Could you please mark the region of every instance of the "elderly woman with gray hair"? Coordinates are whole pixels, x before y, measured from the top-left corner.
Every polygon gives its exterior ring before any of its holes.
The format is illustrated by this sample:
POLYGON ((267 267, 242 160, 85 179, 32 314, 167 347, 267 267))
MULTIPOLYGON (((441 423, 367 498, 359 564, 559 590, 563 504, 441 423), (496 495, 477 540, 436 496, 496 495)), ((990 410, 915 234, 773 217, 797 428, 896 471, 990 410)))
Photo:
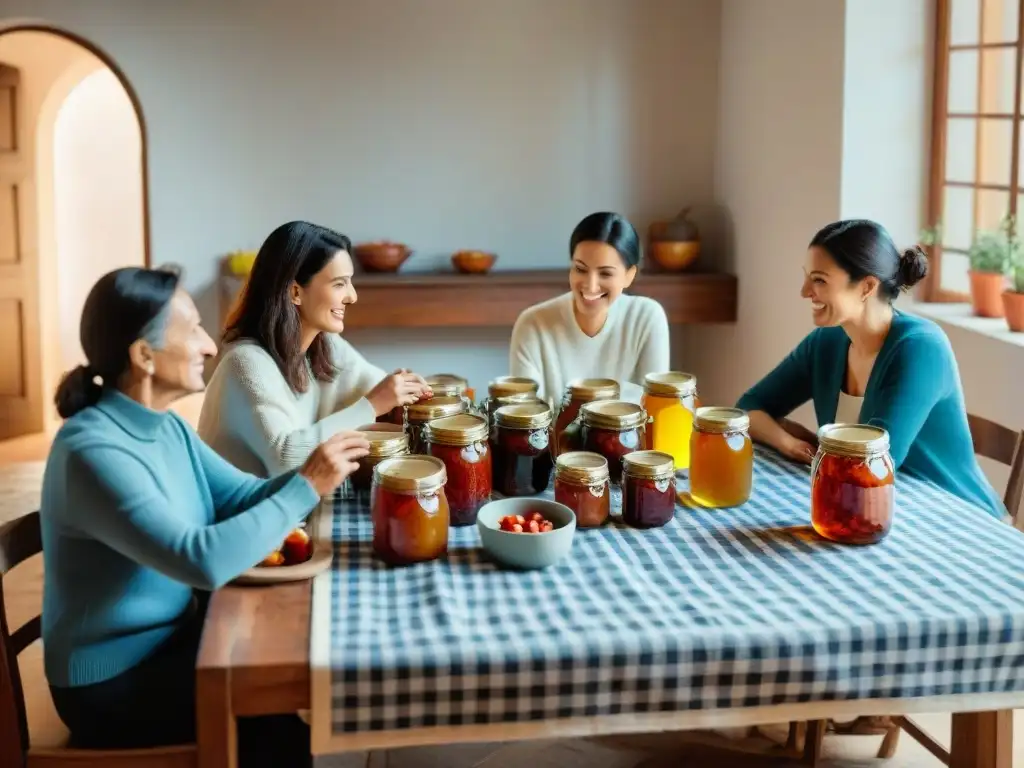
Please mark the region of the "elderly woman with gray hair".
MULTIPOLYGON (((56 406, 65 421, 55 438, 45 470, 40 511, 45 572, 42 623, 46 674, 57 711, 71 731, 73 743, 84 748, 146 747, 194 741, 195 715, 194 669, 203 616, 202 593, 220 587, 260 561, 349 475, 369 446, 359 434, 341 433, 320 445, 298 469, 265 480, 240 472, 206 446, 186 422, 168 409, 175 400, 204 388, 203 366, 217 352, 177 274, 170 271, 128 268, 107 273, 91 290, 84 307, 79 333, 88 362, 65 375, 56 394, 56 406)), ((302 764, 299 745, 269 722, 242 722, 240 737, 243 764, 302 764)), ((285 726, 301 736, 301 724, 295 716, 285 726)))

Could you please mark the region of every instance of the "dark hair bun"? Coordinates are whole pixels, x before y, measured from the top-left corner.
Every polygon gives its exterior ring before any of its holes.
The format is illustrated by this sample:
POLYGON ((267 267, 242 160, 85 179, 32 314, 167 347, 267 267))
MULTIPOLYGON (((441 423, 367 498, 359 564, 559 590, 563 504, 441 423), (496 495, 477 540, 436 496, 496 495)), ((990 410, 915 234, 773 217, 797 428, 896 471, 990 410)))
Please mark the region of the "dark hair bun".
POLYGON ((102 388, 94 379, 95 373, 85 365, 80 365, 65 374, 58 387, 55 397, 55 405, 60 416, 65 419, 69 418, 85 408, 97 404, 102 394, 102 388))
POLYGON ((928 257, 918 245, 904 251, 900 256, 897 277, 897 282, 901 288, 908 288, 912 287, 922 280, 928 273, 928 257))

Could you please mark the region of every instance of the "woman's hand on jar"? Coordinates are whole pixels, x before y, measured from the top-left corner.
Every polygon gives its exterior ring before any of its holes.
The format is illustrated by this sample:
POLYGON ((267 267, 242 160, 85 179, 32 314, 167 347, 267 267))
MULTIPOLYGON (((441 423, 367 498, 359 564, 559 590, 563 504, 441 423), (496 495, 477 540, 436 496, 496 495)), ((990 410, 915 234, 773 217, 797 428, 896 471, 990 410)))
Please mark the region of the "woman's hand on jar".
POLYGON ((789 459, 807 464, 811 464, 816 453, 816 448, 806 441, 787 435, 788 439, 784 440, 779 447, 780 452, 789 459))
POLYGON ((327 439, 316 448, 299 470, 299 474, 306 478, 321 497, 331 494, 350 475, 358 468, 358 460, 368 454, 369 442, 361 432, 341 432, 327 439))
POLYGON ((412 404, 425 397, 432 397, 432 392, 430 387, 423 377, 404 369, 399 369, 379 382, 366 396, 367 400, 371 403, 377 416, 381 416, 396 407, 412 404))

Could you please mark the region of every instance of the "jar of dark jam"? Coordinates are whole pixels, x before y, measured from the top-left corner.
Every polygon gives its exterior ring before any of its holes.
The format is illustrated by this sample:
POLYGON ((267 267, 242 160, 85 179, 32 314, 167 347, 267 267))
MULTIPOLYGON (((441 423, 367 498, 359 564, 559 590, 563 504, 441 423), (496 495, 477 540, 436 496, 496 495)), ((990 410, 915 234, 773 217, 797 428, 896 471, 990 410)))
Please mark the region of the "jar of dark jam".
POLYGON ((444 463, 438 458, 426 456, 406 456, 384 460, 375 468, 371 494, 371 516, 373 528, 373 549, 376 555, 389 564, 398 565, 434 560, 447 552, 449 529, 449 509, 445 493, 446 471, 444 463))
POLYGON ((582 451, 570 451, 559 455, 555 461, 554 500, 572 509, 576 516, 576 528, 598 527, 606 522, 610 514, 610 486, 607 460, 599 454, 582 451))
POLYGON ((583 405, 580 410, 582 425, 582 438, 584 449, 602 455, 608 461, 611 482, 617 485, 620 481, 622 470, 622 457, 645 446, 646 412, 638 404, 616 400, 600 400, 583 405))
POLYGON ((532 379, 523 377, 504 376, 492 380, 488 386, 488 395, 481 404, 480 409, 488 420, 489 425, 493 428, 494 422, 494 411, 501 406, 529 402, 539 402, 539 383, 532 379))
POLYGON ((578 418, 581 406, 587 403, 602 400, 618 400, 620 396, 620 388, 618 382, 611 379, 588 378, 571 381, 566 387, 555 423, 553 452, 556 457, 564 452, 581 450, 582 446, 581 425, 578 418))
POLYGON ((662 527, 674 517, 676 500, 675 471, 675 460, 671 454, 656 451, 644 450, 631 453, 623 457, 622 492, 622 520, 628 525, 640 528, 662 527))
POLYGON ((526 496, 541 493, 548 488, 552 469, 552 461, 549 447, 552 416, 550 408, 545 403, 533 402, 498 407, 494 415, 495 426, 491 435, 493 454, 493 489, 505 496, 526 496))
POLYGON ((471 525, 476 522, 477 514, 481 506, 490 500, 492 488, 492 460, 486 420, 479 415, 464 413, 431 421, 425 426, 424 433, 429 455, 441 459, 445 465, 447 476, 445 491, 449 506, 451 526, 471 525))
POLYGON ((363 426, 359 429, 369 442, 369 453, 358 461, 358 468, 349 476, 353 490, 359 493, 368 493, 372 487, 373 471, 377 464, 386 459, 409 454, 409 448, 407 435, 402 428, 391 424, 375 424, 363 426))
POLYGON ((466 411, 466 402, 464 398, 449 396, 437 396, 427 399, 421 400, 406 407, 405 424, 409 440, 410 454, 427 454, 427 448, 423 435, 423 429, 426 424, 436 419, 458 414, 466 411))

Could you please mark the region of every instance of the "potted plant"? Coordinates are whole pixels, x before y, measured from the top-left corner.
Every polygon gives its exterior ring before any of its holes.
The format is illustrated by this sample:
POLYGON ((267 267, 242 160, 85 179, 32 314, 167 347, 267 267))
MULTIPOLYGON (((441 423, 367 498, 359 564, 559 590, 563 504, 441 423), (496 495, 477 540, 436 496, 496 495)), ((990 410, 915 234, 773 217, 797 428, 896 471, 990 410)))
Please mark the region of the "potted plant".
POLYGON ((1024 255, 1018 247, 1012 254, 1012 262, 1010 268, 1010 288, 1004 292, 1002 298, 1007 323, 1011 331, 1018 332, 1024 332, 1024 255))
POLYGON ((1011 261, 1019 249, 1014 218, 1006 215, 996 231, 979 231, 969 250, 969 273, 972 302, 975 315, 995 318, 1005 316, 1002 295, 1006 286, 1006 277, 1011 261))

